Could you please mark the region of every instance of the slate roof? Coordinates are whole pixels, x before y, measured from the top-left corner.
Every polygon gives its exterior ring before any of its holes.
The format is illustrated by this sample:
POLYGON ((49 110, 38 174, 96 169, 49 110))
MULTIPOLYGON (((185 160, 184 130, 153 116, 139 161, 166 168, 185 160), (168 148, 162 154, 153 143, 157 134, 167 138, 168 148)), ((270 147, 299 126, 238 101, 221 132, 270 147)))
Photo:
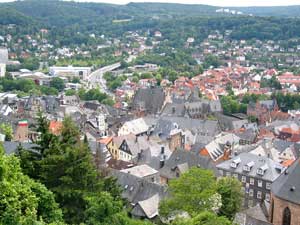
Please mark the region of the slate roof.
POLYGON ((139 201, 135 207, 133 209, 131 213, 136 216, 139 216, 144 217, 144 215, 149 219, 151 219, 158 215, 159 203, 160 199, 158 194, 156 194, 151 197, 142 201, 139 201), (142 212, 139 211, 142 210, 142 212))
POLYGON ((22 147, 27 150, 34 150, 32 149, 38 145, 30 143, 13 142, 6 141, 2 143, 6 154, 15 154, 18 147, 20 143, 22 147))
POLYGON ((157 122, 157 123, 154 129, 154 134, 169 134, 171 130, 177 127, 180 129, 185 130, 189 130, 193 133, 196 134, 200 134, 204 136, 209 136, 213 137, 221 132, 217 121, 205 120, 193 119, 181 117, 161 117, 157 122))
POLYGON ((145 180, 145 179, 137 177, 131 174, 125 173, 118 171, 112 171, 112 175, 117 178, 117 182, 120 186, 123 191, 122 193, 122 197, 128 200, 130 203, 135 204, 141 201, 147 200, 157 194, 158 194, 160 200, 161 199, 162 199, 168 195, 167 189, 166 186, 151 182, 145 180))
POLYGON ((222 134, 218 136, 213 140, 205 146, 205 148, 208 152, 211 158, 215 161, 222 157, 224 154, 225 149, 225 145, 229 145, 230 148, 234 149, 235 146, 238 145, 240 138, 234 134, 232 133, 222 133, 222 134))
POLYGON ((138 89, 133 99, 133 101, 132 105, 133 109, 138 110, 141 108, 145 109, 146 112, 151 114, 155 114, 159 113, 162 108, 165 98, 165 94, 162 88, 158 87, 152 87, 150 88, 142 89, 138 89))
POLYGON ((300 160, 298 159, 288 168, 287 168, 285 172, 281 174, 281 176, 272 184, 271 189, 272 193, 277 197, 296 204, 300 205, 300 160))
POLYGON ((221 114, 217 114, 217 116, 221 129, 224 131, 232 130, 236 130, 241 128, 246 124, 248 123, 248 120, 242 120, 235 117, 233 117, 221 114))
POLYGON ((158 173, 158 171, 149 166, 145 164, 144 165, 140 165, 136 166, 126 169, 121 170, 121 172, 125 173, 129 173, 133 175, 141 178, 153 175, 158 173))
POLYGON ((182 150, 175 150, 172 154, 168 160, 166 160, 164 166, 160 169, 159 173, 160 171, 161 176, 171 179, 176 178, 176 171, 175 171, 177 168, 185 171, 189 168, 194 167, 200 167, 206 169, 210 169, 214 171, 215 175, 219 175, 219 173, 209 157, 201 156, 201 155, 186 151, 182 150))
POLYGON ((262 156, 258 156, 254 154, 250 153, 242 153, 229 160, 223 162, 217 165, 216 168, 224 170, 229 171, 240 174, 243 174, 251 177, 255 177, 261 179, 271 182, 275 181, 280 175, 284 170, 284 167, 278 163, 267 157, 262 156), (244 166, 252 163, 253 165, 250 170, 250 172, 244 170, 244 166), (261 175, 257 173, 258 169, 263 168, 263 167, 267 167, 266 168, 265 172, 261 175), (240 161, 236 167, 235 169, 232 165, 232 162, 236 162, 234 161, 240 161))
MULTIPOLYGON (((268 222, 268 214, 267 210, 269 209, 269 204, 261 204, 263 205, 258 204, 255 206, 250 208, 236 214, 234 221, 235 224, 240 225, 270 225, 272 224, 268 222)), ((266 203, 266 201, 263 202, 266 203)))

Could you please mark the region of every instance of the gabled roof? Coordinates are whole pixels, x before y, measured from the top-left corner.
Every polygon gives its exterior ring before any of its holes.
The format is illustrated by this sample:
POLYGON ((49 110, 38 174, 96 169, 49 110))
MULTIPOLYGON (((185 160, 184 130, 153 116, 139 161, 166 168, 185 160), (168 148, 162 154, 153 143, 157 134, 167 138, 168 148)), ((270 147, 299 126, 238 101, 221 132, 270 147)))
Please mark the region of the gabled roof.
MULTIPOLYGON (((145 200, 141 201, 140 201, 137 203, 141 208, 149 220, 150 219, 151 219, 158 215, 159 201, 160 199, 158 194, 156 194, 151 197, 145 200)), ((134 210, 133 211, 134 213, 134 210)))
POLYGON ((296 204, 300 205, 300 161, 298 158, 291 166, 287 168, 285 172, 281 174, 279 178, 272 184, 271 189, 273 194, 277 197, 296 204))
POLYGON ((219 173, 209 157, 201 156, 201 155, 186 151, 182 150, 175 150, 172 154, 168 160, 166 160, 164 165, 160 170, 161 177, 162 176, 171 179, 176 177, 176 170, 177 168, 180 172, 184 172, 188 169, 192 167, 200 167, 206 169, 210 169, 214 171, 215 175, 219 175, 219 173))

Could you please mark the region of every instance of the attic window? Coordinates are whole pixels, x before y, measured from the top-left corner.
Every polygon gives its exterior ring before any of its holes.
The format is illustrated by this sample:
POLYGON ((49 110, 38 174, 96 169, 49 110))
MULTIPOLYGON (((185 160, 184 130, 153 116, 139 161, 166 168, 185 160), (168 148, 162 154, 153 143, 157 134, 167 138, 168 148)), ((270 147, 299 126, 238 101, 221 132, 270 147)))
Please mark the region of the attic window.
POLYGON ((128 185, 126 185, 125 184, 124 189, 127 189, 128 187, 128 185))
POLYGON ((261 167, 257 169, 257 174, 262 175, 264 175, 265 172, 268 168, 267 164, 266 164, 261 167))
POLYGON ((130 186, 130 191, 133 191, 134 189, 133 185, 131 188, 130 186))
POLYGON ((240 164, 241 160, 240 158, 237 158, 232 161, 230 166, 233 168, 238 168, 236 167, 240 164))
POLYGON ((249 172, 250 172, 253 166, 254 166, 254 162, 252 161, 250 162, 245 165, 244 164, 243 170, 249 172))

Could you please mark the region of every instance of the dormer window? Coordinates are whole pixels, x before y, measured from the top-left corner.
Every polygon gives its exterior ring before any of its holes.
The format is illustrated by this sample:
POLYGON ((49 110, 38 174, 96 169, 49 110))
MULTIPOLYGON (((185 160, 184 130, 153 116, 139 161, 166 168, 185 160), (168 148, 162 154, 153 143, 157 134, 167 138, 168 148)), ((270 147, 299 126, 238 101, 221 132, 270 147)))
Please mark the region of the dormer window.
POLYGON ((241 161, 241 159, 239 158, 235 158, 237 159, 232 160, 231 165, 232 168, 237 168, 241 161))
POLYGON ((266 164, 261 167, 257 169, 257 174, 261 175, 265 175, 264 174, 268 168, 267 164, 266 164))
POLYGON ((244 164, 243 170, 247 172, 250 172, 253 166, 254 166, 254 162, 252 161, 250 162, 245 165, 244 164))

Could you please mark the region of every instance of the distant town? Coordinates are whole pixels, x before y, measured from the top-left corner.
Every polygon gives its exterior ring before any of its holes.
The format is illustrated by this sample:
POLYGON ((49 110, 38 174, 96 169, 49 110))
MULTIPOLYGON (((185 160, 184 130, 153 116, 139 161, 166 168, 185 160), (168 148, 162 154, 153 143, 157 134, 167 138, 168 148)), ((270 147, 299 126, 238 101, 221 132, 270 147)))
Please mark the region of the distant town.
MULTIPOLYGON (((0 139, 4 152, 0 159, 0 191, 2 184, 2 162, 13 156, 25 177, 40 182, 53 193, 53 203, 58 213, 55 217, 45 216, 37 207, 34 217, 37 221, 41 218, 47 224, 109 224, 180 224, 297 225, 300 220, 300 182, 300 94, 300 34, 287 39, 251 38, 233 38, 234 29, 209 29, 203 38, 191 35, 181 35, 184 30, 177 29, 181 40, 173 44, 166 30, 155 27, 129 29, 118 36, 92 33, 86 33, 88 43, 76 44, 55 40, 53 30, 44 27, 19 35, 18 31, 20 24, 1 24, 0 39, 0 139), (98 202, 110 202, 113 209, 99 208, 98 202), (104 216, 104 210, 117 210, 115 214, 104 216), (96 196, 100 189, 93 189, 101 179, 101 195, 96 196), (86 203, 76 203, 76 209, 70 205, 76 199, 86 203), (216 223, 205 223, 207 218, 216 223), (75 214, 84 208, 84 214, 75 214), (92 178, 92 189, 88 184, 92 178), (84 161, 90 154, 91 160, 84 161), (76 168, 71 162, 78 163, 76 168)), ((229 20, 240 16, 249 20, 256 17, 252 14, 238 9, 216 8, 216 17, 223 16, 229 20)), ((0 216, 0 224, 31 224, 20 221, 6 223, 10 217, 0 216)), ((112 21, 122 24, 130 23, 131 19, 125 18, 112 21)), ((3 209, 0 196, 0 214, 10 213, 3 209)))

